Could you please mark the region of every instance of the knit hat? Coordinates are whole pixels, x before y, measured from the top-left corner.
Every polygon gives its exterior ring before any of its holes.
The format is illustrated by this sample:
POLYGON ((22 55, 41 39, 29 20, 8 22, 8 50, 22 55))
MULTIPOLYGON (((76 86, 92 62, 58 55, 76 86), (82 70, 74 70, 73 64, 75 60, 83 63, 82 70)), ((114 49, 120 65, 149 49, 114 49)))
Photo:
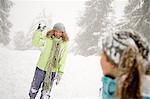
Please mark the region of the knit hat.
POLYGON ((56 23, 53 28, 53 30, 57 30, 63 32, 67 32, 65 30, 65 26, 61 23, 56 23))
POLYGON ((127 47, 131 46, 137 48, 140 53, 145 60, 148 60, 149 56, 149 47, 147 43, 143 38, 143 37, 138 34, 138 33, 131 31, 119 31, 114 33, 113 33, 105 38, 102 43, 103 45, 103 49, 108 57, 108 58, 113 64, 118 65, 122 54, 127 47))

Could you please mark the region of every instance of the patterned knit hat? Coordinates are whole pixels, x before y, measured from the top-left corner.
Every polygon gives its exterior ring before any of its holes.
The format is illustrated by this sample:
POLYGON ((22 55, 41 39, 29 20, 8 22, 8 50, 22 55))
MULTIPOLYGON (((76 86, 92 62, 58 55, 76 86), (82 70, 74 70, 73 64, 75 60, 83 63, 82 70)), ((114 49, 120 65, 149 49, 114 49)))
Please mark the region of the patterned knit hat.
POLYGON ((65 27, 62 23, 56 23, 53 28, 53 30, 57 30, 62 32, 66 32, 65 27))
POLYGON ((113 33, 105 38, 102 43, 103 45, 103 50, 107 53, 105 54, 109 57, 108 58, 113 64, 118 65, 122 54, 127 47, 131 46, 137 48, 140 53, 145 60, 148 60, 149 56, 149 47, 147 43, 140 35, 135 32, 131 31, 119 31, 114 33, 113 33))

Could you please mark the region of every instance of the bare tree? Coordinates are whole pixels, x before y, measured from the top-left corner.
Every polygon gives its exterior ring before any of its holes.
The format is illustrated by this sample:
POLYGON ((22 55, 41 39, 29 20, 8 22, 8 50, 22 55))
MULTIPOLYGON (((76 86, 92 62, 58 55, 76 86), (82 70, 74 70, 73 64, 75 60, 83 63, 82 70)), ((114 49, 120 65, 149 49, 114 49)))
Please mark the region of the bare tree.
POLYGON ((150 43, 150 37, 149 33, 150 29, 150 0, 129 0, 129 2, 125 9, 125 19, 123 23, 121 24, 121 28, 125 29, 128 28, 135 30, 141 33, 147 38, 147 41, 148 39, 150 43))
POLYGON ((7 45, 8 44, 10 40, 9 36, 9 32, 10 28, 12 25, 8 20, 9 12, 13 4, 10 0, 0 0, 0 43, 5 44, 3 45, 7 45))
POLYGON ((74 48, 72 48, 77 50, 74 50, 76 54, 80 54, 84 56, 94 55, 98 55, 99 51, 99 40, 101 35, 105 32, 107 27, 110 23, 110 20, 108 18, 110 12, 112 12, 112 9, 111 4, 113 0, 88 0, 85 4, 85 11, 83 15, 81 16, 79 22, 78 20, 78 25, 81 29, 77 36, 76 35, 75 42, 76 44, 74 48))

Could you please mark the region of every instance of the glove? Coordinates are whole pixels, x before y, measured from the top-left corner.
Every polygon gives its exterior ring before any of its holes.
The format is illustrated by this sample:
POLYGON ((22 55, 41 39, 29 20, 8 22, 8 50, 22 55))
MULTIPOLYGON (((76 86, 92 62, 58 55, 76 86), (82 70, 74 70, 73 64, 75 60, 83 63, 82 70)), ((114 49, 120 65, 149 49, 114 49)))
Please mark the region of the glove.
POLYGON ((63 74, 58 73, 56 77, 56 85, 58 85, 61 79, 62 75, 63 74))
POLYGON ((37 29, 38 31, 41 27, 41 24, 39 24, 37 29))
POLYGON ((41 25, 40 23, 37 28, 37 30, 42 31, 40 32, 44 31, 44 30, 46 27, 46 25, 42 26, 41 25))

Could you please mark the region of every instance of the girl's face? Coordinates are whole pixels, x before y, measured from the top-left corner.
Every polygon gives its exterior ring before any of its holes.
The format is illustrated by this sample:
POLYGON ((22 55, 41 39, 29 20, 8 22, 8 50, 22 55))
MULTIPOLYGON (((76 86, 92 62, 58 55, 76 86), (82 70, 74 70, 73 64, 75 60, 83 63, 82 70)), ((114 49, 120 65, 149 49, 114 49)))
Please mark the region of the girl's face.
POLYGON ((63 32, 56 30, 54 32, 55 37, 60 38, 62 36, 63 32))
POLYGON ((114 77, 115 77, 117 73, 117 69, 116 66, 112 65, 108 60, 106 55, 103 53, 102 52, 100 62, 102 70, 104 75, 108 75, 114 77))

